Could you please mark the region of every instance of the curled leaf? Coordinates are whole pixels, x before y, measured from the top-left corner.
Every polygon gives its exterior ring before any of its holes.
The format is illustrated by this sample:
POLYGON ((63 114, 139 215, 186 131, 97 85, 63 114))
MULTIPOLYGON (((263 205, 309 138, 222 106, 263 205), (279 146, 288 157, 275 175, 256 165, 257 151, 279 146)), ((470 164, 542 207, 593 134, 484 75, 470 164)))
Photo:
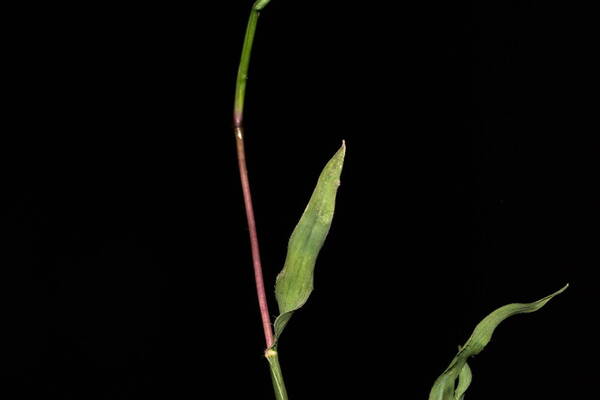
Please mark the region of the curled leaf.
POLYGON ((471 380, 471 373, 467 363, 467 359, 481 352, 490 341, 494 331, 499 324, 510 316, 523 313, 530 313, 538 310, 554 297, 568 288, 568 284, 556 292, 537 301, 527 304, 518 303, 509 304, 499 308, 483 319, 475 328, 473 332, 465 344, 454 358, 448 367, 435 382, 432 388, 429 396, 429 400, 461 400, 471 380), (457 377, 459 380, 459 385, 455 388, 457 377))
POLYGON ((343 142, 341 147, 326 165, 321 173, 313 193, 305 210, 291 236, 288 245, 288 251, 283 269, 277 277, 275 291, 280 313, 275 322, 275 336, 277 341, 283 330, 289 321, 293 312, 304 305, 313 289, 313 283, 314 269, 317 257, 329 231, 333 217, 336 195, 340 182, 340 177, 345 154, 345 145, 343 142))

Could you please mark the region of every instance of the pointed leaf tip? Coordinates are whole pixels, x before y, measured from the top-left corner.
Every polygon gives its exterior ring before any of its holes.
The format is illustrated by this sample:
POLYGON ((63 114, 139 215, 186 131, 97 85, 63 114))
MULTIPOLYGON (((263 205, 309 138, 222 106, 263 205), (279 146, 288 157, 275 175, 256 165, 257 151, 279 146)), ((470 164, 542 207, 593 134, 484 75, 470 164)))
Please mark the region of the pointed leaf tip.
POLYGON ((276 342, 294 312, 304 305, 313 289, 314 269, 317 257, 324 243, 330 228, 334 213, 337 190, 340 184, 340 178, 345 156, 346 145, 344 141, 339 149, 322 170, 313 193, 305 210, 291 236, 288 245, 288 251, 283 269, 277 277, 275 291, 280 313, 275 322, 275 330, 276 342))

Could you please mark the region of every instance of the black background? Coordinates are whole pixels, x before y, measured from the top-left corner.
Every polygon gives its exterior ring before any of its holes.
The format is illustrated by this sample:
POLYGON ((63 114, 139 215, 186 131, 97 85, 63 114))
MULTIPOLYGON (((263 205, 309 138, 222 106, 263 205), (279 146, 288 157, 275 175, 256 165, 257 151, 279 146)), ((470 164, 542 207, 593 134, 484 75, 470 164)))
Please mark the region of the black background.
MULTIPOLYGON (((595 150, 579 134, 594 131, 583 122, 591 107, 583 100, 590 86, 583 38, 586 25, 570 10, 539 2, 426 2, 416 5, 337 1, 306 5, 298 1, 273 0, 261 16, 251 70, 246 112, 247 149, 271 313, 276 314, 272 285, 285 257, 287 239, 303 209, 322 166, 345 139, 348 147, 334 224, 317 266, 316 289, 306 307, 294 316, 279 347, 291 399, 348 398, 426 398, 431 385, 481 318, 501 304, 538 299, 570 282, 571 288, 537 313, 507 320, 497 331, 490 346, 472 361, 474 380, 468 398, 555 399, 580 398, 592 373, 582 360, 595 348, 590 328, 592 290, 590 271, 598 265, 595 255, 597 213, 592 196, 595 179, 590 178, 595 150)), ((0 305, 2 311, 1 392, 11 399, 38 397, 67 399, 272 398, 255 292, 231 126, 234 81, 250 0, 197 5, 133 4, 56 5, 4 11, 2 169, 0 305)))

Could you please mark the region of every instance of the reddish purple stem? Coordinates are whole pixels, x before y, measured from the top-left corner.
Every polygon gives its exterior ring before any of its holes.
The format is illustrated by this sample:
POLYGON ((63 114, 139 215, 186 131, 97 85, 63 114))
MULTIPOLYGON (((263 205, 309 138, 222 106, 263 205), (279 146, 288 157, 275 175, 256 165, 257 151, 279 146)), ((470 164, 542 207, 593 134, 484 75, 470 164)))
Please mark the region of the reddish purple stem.
POLYGON ((256 226, 247 168, 241 116, 236 113, 234 117, 236 142, 239 169, 242 189, 249 233, 256 287, 265 340, 267 349, 272 347, 273 343, 273 333, 265 290, 256 226))

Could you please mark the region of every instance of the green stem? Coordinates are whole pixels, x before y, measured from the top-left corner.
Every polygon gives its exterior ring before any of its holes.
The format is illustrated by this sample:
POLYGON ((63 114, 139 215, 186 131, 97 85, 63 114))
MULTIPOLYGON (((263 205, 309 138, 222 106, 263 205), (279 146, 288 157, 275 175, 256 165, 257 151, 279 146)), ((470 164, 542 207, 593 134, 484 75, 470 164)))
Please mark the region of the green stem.
POLYGON ((234 123, 237 128, 242 125, 245 96, 249 65, 257 23, 260 12, 253 8, 250 15, 247 27, 237 76, 234 109, 234 123))
POLYGON ((269 362, 271 374, 276 400, 288 400, 287 392, 285 386, 281 368, 279 363, 278 354, 275 349, 269 349, 265 352, 265 356, 269 362))
POLYGON ((243 118, 244 104, 249 65, 257 23, 260 12, 271 0, 257 0, 253 5, 247 26, 242 52, 240 63, 237 75, 234 110, 234 123, 236 127, 241 126, 243 118))

